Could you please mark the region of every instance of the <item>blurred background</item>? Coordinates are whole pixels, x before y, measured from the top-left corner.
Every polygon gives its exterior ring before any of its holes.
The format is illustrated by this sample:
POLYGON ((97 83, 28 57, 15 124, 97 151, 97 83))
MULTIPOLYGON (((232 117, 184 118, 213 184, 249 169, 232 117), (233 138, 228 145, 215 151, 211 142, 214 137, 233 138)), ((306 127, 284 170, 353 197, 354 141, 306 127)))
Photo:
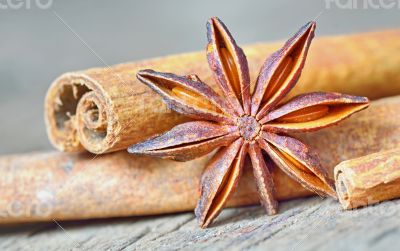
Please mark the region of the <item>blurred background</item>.
POLYGON ((286 39, 291 35, 304 23, 318 17, 317 36, 331 34, 349 33, 395 27, 400 25, 400 10, 399 1, 317 0, 290 1, 286 0, 273 1, 251 0, 202 1, 176 0, 131 1, 127 0, 114 1, 98 0, 24 0, 0 0, 0 129, 0 154, 50 149, 43 120, 43 102, 46 91, 51 82, 62 73, 94 67, 103 67, 123 62, 204 49, 206 42, 205 23, 210 16, 218 16, 227 24, 239 44, 286 39), (368 7, 361 4, 369 1, 368 7))

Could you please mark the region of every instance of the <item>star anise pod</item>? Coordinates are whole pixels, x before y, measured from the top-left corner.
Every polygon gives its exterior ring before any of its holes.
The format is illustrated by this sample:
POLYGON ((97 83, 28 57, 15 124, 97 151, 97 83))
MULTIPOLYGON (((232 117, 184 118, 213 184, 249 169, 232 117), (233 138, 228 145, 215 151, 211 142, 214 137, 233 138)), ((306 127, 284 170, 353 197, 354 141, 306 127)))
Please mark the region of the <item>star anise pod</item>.
POLYGON ((251 96, 249 71, 246 57, 225 26, 218 18, 211 18, 207 24, 208 43, 207 50, 208 63, 224 96, 219 95, 195 75, 179 76, 169 73, 162 73, 151 70, 142 70, 137 75, 138 79, 159 94, 171 109, 198 120, 176 126, 166 133, 129 147, 128 152, 133 153, 185 161, 204 155, 219 147, 219 149, 207 165, 201 178, 200 197, 195 212, 201 227, 207 227, 219 213, 237 185, 241 175, 246 154, 250 156, 251 161, 260 199, 268 214, 276 214, 278 204, 274 198, 274 188, 271 172, 274 164, 281 168, 285 173, 300 183, 306 188, 322 196, 336 197, 333 181, 329 177, 327 172, 320 164, 317 156, 308 146, 287 134, 292 133, 314 131, 334 124, 367 107, 369 102, 367 98, 334 93, 315 92, 298 96, 283 104, 279 104, 297 82, 303 68, 310 43, 314 36, 316 22, 310 22, 305 25, 277 51, 268 58, 262 67, 251 96), (263 157, 262 150, 266 152, 269 157, 263 157))

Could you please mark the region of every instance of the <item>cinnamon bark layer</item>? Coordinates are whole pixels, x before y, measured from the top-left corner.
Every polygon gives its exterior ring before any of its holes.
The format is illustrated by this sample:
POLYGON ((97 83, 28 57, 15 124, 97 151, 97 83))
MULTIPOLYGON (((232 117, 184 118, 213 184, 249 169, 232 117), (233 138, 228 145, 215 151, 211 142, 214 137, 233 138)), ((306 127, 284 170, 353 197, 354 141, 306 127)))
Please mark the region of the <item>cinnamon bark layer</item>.
MULTIPOLYGON (((80 152, 86 150, 95 153, 106 153, 124 149, 155 134, 163 132, 188 119, 169 110, 157 95, 137 80, 135 74, 142 69, 149 68, 165 72, 173 72, 180 75, 196 74, 206 83, 215 86, 211 70, 209 70, 204 52, 195 52, 138 62, 123 64, 105 68, 99 68, 65 74, 54 81, 48 91, 45 103, 45 114, 48 135, 52 143, 57 149, 67 152, 80 152)), ((393 95, 400 94, 400 56, 395 56, 400 54, 400 30, 392 30, 351 35, 317 38, 310 49, 309 56, 301 78, 291 95, 313 91, 336 91, 349 94, 366 96, 372 99, 393 95)), ((268 43, 243 47, 249 62, 251 79, 255 77, 267 56, 280 47, 283 43, 268 43)))
MULTIPOLYGON (((192 210, 198 198, 198 186, 202 171, 208 158, 206 157, 187 162, 179 162, 141 157, 135 157, 124 152, 119 152, 97 156, 87 153, 76 154, 56 153, 38 153, 0 157, 0 219, 0 223, 29 222, 37 221, 99 218, 168 213, 192 210)), ((355 158, 374 152, 400 147, 400 114, 398 110, 400 106, 400 96, 372 102, 371 107, 335 127, 329 128, 303 136, 303 142, 316 149, 320 156, 322 164, 333 174, 333 167, 343 160, 355 158)), ((228 203, 230 206, 254 204, 258 203, 258 197, 252 173, 246 171, 236 192, 228 203)), ((277 169, 272 170, 279 200, 303 197, 311 194, 277 169)))
POLYGON ((359 207, 372 205, 382 201, 400 198, 400 148, 379 152, 358 158, 345 161, 336 166, 334 170, 336 183, 336 187, 340 203, 341 203, 344 209, 351 209, 359 207))

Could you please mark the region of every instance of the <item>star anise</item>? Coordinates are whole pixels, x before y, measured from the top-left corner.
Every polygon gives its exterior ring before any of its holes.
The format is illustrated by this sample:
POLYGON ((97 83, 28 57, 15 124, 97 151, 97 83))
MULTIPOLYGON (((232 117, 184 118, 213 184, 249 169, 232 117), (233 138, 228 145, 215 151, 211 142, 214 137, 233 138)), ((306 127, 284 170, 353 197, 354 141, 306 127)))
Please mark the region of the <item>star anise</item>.
POLYGON ((317 155, 306 145, 287 134, 292 133, 314 131, 337 123, 354 113, 368 107, 368 98, 334 93, 316 92, 297 96, 283 104, 279 104, 297 82, 303 68, 310 43, 314 36, 316 22, 310 22, 305 25, 277 51, 268 58, 262 67, 251 96, 249 71, 246 57, 225 26, 218 18, 211 18, 207 24, 208 43, 207 56, 210 67, 224 96, 219 95, 195 75, 179 76, 169 73, 162 73, 151 70, 142 70, 137 75, 138 79, 159 94, 171 109, 198 120, 178 125, 166 133, 129 147, 128 152, 133 153, 185 161, 204 155, 219 147, 219 149, 207 165, 201 178, 200 197, 195 212, 201 227, 207 227, 219 213, 237 185, 241 175, 246 154, 250 157, 261 202, 269 215, 277 213, 277 203, 274 197, 274 188, 271 172, 274 164, 281 168, 284 172, 310 190, 322 196, 336 197, 334 185, 327 172, 320 164, 317 155), (263 157, 262 150, 266 152, 269 157, 263 157))

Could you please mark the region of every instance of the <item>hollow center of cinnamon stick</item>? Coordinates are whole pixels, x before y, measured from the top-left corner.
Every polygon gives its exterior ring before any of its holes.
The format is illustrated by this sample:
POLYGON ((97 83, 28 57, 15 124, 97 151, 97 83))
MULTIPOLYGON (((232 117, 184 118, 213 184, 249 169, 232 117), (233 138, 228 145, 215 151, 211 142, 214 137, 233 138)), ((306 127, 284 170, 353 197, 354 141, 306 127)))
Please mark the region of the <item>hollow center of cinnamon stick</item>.
POLYGON ((344 175, 342 173, 338 173, 336 180, 337 178, 336 186, 337 192, 341 201, 345 203, 349 198, 349 194, 348 189, 346 184, 344 175))
POLYGON ((83 96, 81 102, 78 106, 78 121, 82 122, 83 119, 82 128, 83 134, 79 135, 84 138, 85 138, 85 142, 90 142, 94 144, 98 144, 106 137, 107 133, 107 124, 108 126, 107 116, 104 110, 104 108, 96 97, 97 96, 90 95, 94 93, 88 93, 83 96))
POLYGON ((76 111, 77 105, 80 99, 86 92, 91 91, 86 86, 79 84, 74 84, 70 85, 64 85, 61 89, 59 93, 58 98, 56 101, 55 110, 56 125, 58 129, 63 130, 65 126, 65 123, 72 119, 70 118, 75 115, 76 111))

